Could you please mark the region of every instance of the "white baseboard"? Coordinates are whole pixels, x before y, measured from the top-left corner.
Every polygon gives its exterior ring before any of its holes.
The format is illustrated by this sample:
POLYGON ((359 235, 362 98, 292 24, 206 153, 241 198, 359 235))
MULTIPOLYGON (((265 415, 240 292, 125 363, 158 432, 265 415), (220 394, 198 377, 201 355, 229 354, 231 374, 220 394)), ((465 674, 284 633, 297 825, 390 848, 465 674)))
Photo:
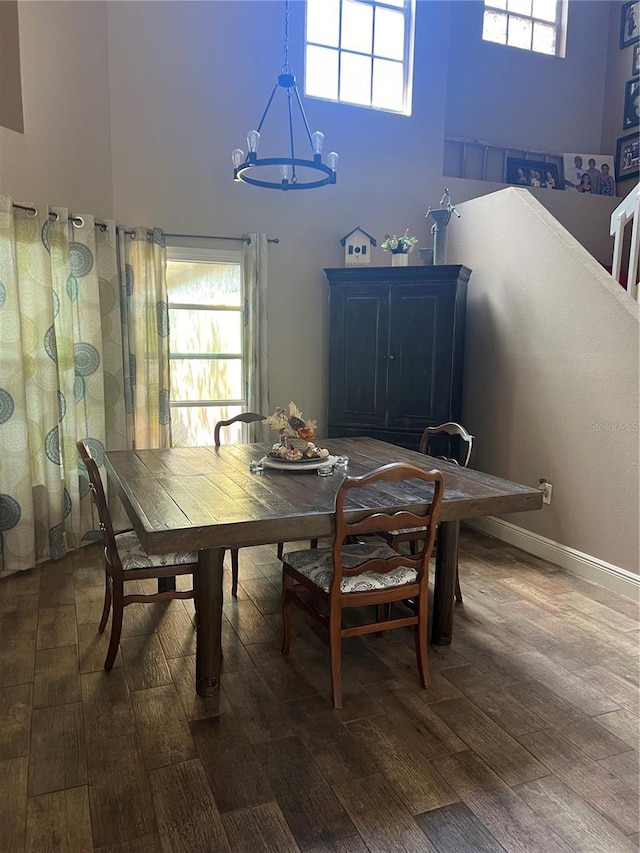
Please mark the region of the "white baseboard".
POLYGON ((595 582, 608 589, 637 601, 640 597, 640 576, 614 565, 551 540, 541 535, 494 517, 467 519, 465 525, 512 545, 554 564, 570 573, 589 581, 595 582))

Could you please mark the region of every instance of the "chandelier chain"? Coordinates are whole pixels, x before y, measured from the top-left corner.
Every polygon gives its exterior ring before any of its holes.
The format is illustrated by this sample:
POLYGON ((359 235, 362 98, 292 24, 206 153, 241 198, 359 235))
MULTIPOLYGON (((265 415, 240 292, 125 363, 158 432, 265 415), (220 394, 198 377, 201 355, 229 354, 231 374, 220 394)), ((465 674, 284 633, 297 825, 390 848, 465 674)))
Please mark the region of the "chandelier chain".
POLYGON ((283 72, 290 72, 289 59, 289 0, 285 0, 285 20, 284 43, 284 59, 283 72))
POLYGON ((326 165, 322 160, 322 146, 324 135, 321 131, 311 132, 293 72, 289 64, 289 44, 290 0, 285 0, 284 37, 284 64, 271 93, 257 128, 247 133, 248 155, 239 148, 233 149, 234 180, 260 187, 284 190, 298 190, 314 188, 336 183, 337 153, 331 152, 326 165), (262 128, 276 95, 281 89, 285 89, 289 156, 258 157, 258 151, 262 128), (310 156, 295 156, 294 112, 297 108, 310 148, 310 156), (273 173, 279 166, 281 176, 279 180, 273 173), (255 177, 255 175, 265 174, 265 178, 255 177), (300 177, 298 167, 302 170, 300 177))

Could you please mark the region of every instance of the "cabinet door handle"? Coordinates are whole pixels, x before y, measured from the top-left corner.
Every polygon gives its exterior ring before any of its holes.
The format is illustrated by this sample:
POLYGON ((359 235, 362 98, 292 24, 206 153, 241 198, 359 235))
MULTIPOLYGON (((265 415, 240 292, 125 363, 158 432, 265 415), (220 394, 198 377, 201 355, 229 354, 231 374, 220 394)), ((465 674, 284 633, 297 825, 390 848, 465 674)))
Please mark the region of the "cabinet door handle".
POLYGON ((395 358, 393 354, 391 354, 388 356, 389 360, 394 360, 394 358, 395 358))

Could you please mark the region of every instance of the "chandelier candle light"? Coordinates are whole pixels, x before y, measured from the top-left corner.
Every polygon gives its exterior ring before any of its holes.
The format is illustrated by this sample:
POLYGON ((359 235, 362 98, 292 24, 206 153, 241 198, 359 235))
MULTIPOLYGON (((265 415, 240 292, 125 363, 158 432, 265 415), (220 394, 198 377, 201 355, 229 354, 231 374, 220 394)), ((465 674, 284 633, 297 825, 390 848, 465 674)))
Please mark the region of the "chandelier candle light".
POLYGON ((289 0, 285 1, 284 63, 256 130, 251 130, 247 135, 248 152, 246 156, 240 147, 232 152, 234 180, 265 188, 285 190, 314 188, 336 183, 336 172, 339 157, 335 151, 328 154, 326 165, 322 160, 322 149, 325 135, 320 131, 311 133, 296 83, 296 79, 288 62, 289 45, 289 0), (289 156, 258 158, 260 132, 279 88, 286 90, 289 145, 289 156), (296 156, 294 138, 294 104, 297 105, 311 152, 311 159, 304 159, 296 156), (261 179, 254 176, 257 169, 265 177, 261 179))

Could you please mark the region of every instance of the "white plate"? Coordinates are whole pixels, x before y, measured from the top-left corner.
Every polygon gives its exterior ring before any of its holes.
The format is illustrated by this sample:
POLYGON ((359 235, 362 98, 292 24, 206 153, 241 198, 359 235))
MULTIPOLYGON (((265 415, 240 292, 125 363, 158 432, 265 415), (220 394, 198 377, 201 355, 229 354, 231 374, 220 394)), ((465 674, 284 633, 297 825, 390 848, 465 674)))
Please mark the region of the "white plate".
POLYGON ((295 461, 285 460, 280 460, 267 456, 262 460, 265 467, 281 470, 285 470, 290 472, 316 470, 319 467, 325 465, 335 465, 337 458, 336 456, 330 456, 316 459, 295 461))

